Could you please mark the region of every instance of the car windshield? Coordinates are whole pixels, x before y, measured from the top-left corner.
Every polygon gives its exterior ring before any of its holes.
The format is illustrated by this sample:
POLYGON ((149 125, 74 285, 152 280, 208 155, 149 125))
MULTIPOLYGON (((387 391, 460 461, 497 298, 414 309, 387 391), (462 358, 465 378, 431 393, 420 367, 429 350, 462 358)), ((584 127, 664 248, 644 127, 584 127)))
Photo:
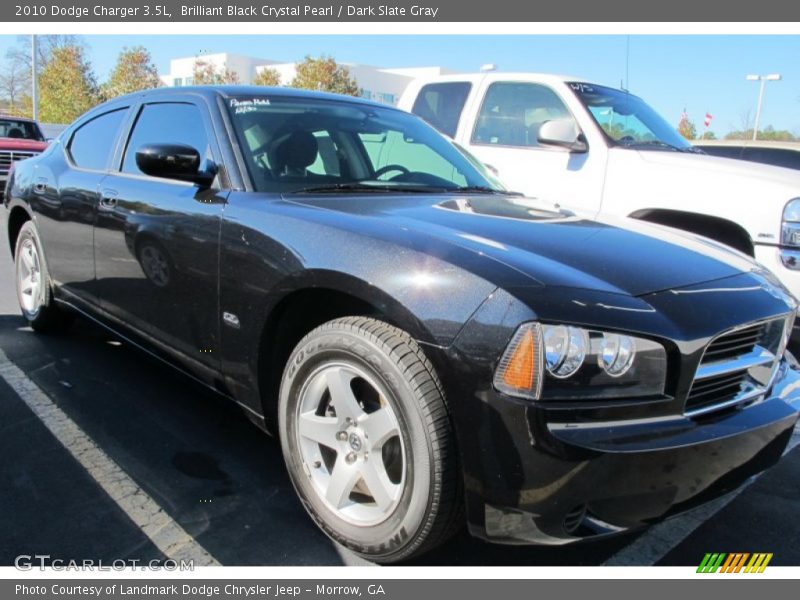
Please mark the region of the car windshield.
POLYGON ((693 146, 653 109, 640 98, 622 90, 578 82, 574 82, 567 84, 588 110, 607 137, 616 146, 645 149, 693 152, 693 146))
POLYGON ((34 122, 22 120, 4 118, 0 118, 0 137, 23 139, 38 141, 43 141, 44 139, 38 127, 34 122))
POLYGON ((502 186, 484 175, 482 167, 470 160, 447 139, 418 118, 394 109, 342 101, 266 95, 229 98, 227 103, 238 141, 256 190, 276 193, 335 192, 377 193, 384 192, 445 192, 463 190, 490 193, 502 191, 502 186))

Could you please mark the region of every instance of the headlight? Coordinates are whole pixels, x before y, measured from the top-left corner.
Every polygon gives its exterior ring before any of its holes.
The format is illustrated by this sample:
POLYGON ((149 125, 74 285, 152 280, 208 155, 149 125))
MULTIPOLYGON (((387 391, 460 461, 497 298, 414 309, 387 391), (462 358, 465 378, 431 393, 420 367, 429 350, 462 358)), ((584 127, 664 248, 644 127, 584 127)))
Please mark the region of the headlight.
POLYGON ((785 207, 783 212, 781 240, 782 245, 796 247, 800 247, 800 198, 796 198, 788 202, 785 207))
POLYGON ((667 367, 666 352, 663 346, 654 341, 621 333, 602 331, 571 326, 527 323, 518 328, 502 357, 495 372, 494 383, 496 389, 507 394, 539 400, 575 400, 609 398, 650 398, 663 396, 667 367))

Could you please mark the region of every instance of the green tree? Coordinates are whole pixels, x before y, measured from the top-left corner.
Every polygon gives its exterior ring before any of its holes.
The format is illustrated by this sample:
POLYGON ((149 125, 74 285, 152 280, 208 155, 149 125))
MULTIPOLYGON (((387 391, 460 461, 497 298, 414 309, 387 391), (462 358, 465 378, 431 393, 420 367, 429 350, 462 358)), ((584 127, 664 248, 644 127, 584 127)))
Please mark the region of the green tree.
POLYGON ((198 57, 195 60, 193 72, 193 83, 196 85, 211 85, 234 84, 240 83, 238 74, 227 67, 218 70, 213 64, 198 57))
POLYGON ((152 89, 161 85, 155 65, 148 50, 141 46, 130 48, 125 47, 120 53, 108 81, 102 87, 102 94, 105 100, 126 94, 146 89, 152 89))
POLYGON ((40 119, 45 122, 56 123, 69 123, 96 104, 99 99, 99 91, 94 74, 82 46, 66 46, 54 50, 48 62, 42 70, 39 80, 40 96, 40 119))
POLYGON ((694 124, 688 117, 685 113, 682 116, 678 126, 678 131, 684 138, 688 140, 692 140, 696 139, 697 135, 696 128, 694 124))
POLYGON ((332 57, 322 55, 318 58, 307 56, 296 68, 296 74, 291 83, 291 87, 306 89, 324 91, 353 96, 361 95, 356 80, 351 77, 348 67, 338 65, 332 57))
POLYGON ((717 139, 716 134, 712 131, 706 131, 701 135, 699 139, 704 140, 715 140, 717 139))
POLYGON ((267 67, 259 71, 253 79, 253 84, 259 86, 281 86, 281 78, 279 72, 273 68, 267 67))

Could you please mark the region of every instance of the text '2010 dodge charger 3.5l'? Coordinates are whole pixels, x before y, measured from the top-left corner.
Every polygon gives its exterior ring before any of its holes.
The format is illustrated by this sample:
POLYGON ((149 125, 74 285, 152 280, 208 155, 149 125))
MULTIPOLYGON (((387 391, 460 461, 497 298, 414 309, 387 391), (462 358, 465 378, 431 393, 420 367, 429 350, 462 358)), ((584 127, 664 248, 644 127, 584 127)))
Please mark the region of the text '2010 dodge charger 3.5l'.
POLYGON ((743 255, 686 234, 641 223, 596 222, 547 211, 534 201, 498 188, 475 161, 419 119, 395 109, 355 99, 283 89, 228 87, 163 89, 122 97, 97 107, 72 124, 43 155, 18 164, 9 182, 5 211, 22 313, 37 331, 58 328, 72 312, 89 316, 237 402, 256 423, 279 434, 288 471, 306 510, 329 536, 370 559, 389 563, 428 551, 466 523, 473 534, 495 542, 561 544, 643 526, 716 497, 778 461, 798 419, 800 376, 784 347, 798 306, 772 275, 743 255))

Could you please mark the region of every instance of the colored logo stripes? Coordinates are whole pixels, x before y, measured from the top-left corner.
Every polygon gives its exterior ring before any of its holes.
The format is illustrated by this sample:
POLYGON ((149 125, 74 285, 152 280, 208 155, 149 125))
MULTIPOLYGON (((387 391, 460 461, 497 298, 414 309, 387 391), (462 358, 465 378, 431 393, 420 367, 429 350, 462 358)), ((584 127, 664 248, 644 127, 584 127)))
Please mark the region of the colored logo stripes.
POLYGON ((697 573, 737 573, 741 572, 746 573, 763 573, 766 568, 773 557, 773 553, 706 553, 702 561, 697 569, 697 573))

